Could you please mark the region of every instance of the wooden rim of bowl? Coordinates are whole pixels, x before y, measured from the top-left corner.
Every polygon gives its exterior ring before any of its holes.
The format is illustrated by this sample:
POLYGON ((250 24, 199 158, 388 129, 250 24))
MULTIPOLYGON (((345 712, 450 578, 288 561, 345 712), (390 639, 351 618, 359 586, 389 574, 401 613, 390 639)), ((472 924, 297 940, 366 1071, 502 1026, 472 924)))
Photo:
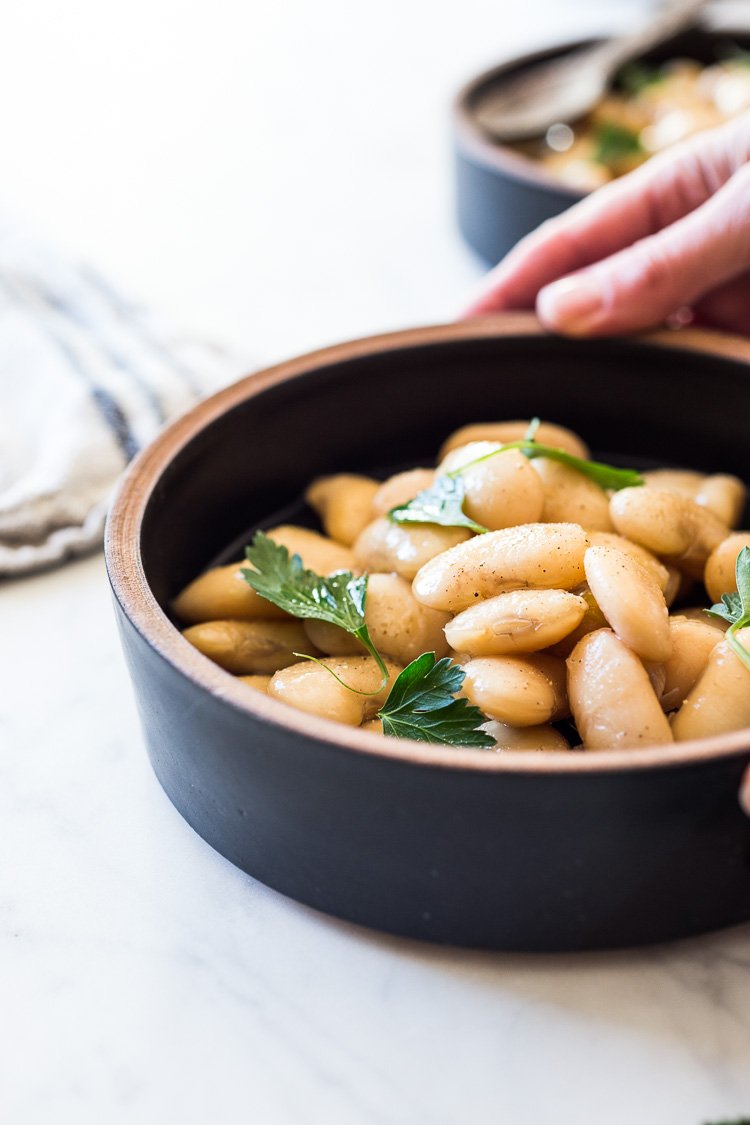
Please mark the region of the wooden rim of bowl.
MULTIPOLYGON (((105 553, 110 582, 121 608, 142 637, 170 664, 200 688, 208 691, 237 709, 273 725, 342 749, 390 759, 406 764, 486 772, 585 774, 691 765, 746 753, 750 740, 748 729, 696 741, 657 747, 564 754, 541 751, 490 753, 486 751, 435 746, 402 739, 388 738, 295 710, 247 687, 197 651, 181 635, 158 604, 148 584, 140 555, 141 526, 147 503, 172 459, 205 428, 227 411, 270 388, 325 366, 406 348, 498 337, 536 337, 545 334, 532 313, 509 313, 462 322, 412 329, 361 339, 322 349, 248 376, 203 401, 170 425, 133 461, 121 480, 109 515, 105 541, 105 553)), ((687 327, 678 331, 657 331, 636 339, 644 345, 676 350, 697 351, 750 364, 750 340, 687 327)))

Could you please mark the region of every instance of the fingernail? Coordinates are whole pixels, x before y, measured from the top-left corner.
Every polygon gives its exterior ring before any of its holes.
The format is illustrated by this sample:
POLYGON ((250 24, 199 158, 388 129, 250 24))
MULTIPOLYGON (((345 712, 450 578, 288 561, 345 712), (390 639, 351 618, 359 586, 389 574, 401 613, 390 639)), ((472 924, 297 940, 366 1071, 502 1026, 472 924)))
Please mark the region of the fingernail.
POLYGON ((549 285, 540 291, 537 298, 537 312, 542 321, 556 327, 572 330, 584 330, 595 321, 603 305, 603 297, 600 285, 591 276, 582 276, 562 279, 549 285))

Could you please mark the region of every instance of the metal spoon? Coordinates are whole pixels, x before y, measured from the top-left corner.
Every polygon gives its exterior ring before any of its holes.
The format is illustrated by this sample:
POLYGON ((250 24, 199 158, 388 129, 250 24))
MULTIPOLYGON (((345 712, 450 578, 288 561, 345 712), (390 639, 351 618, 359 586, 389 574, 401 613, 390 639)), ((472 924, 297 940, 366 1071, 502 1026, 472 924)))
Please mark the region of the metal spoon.
POLYGON ((584 116, 604 94, 617 71, 627 62, 640 56, 693 22, 697 13, 708 0, 674 0, 646 25, 634 33, 580 49, 559 59, 538 65, 502 83, 482 101, 476 110, 476 119, 483 128, 499 141, 518 140, 543 134, 552 124, 569 122, 584 116))

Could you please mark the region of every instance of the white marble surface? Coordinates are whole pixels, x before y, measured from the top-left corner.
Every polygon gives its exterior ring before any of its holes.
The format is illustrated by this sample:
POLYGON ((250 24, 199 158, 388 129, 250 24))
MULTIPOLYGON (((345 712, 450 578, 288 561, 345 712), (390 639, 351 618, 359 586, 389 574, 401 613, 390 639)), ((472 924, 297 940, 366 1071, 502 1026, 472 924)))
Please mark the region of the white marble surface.
MULTIPOLYGON (((11 1125, 162 1125, 253 1120, 268 1125, 307 1123, 582 1125, 697 1125, 750 1112, 750 927, 650 951, 569 957, 507 956, 444 950, 382 937, 318 915, 265 889, 218 857, 181 821, 150 774, 113 624, 102 560, 96 557, 51 574, 0 587, 0 1120, 11 1125)), ((451 227, 445 111, 450 90, 463 76, 520 43, 601 24, 598 6, 468 1, 442 11, 422 0, 357 11, 343 0, 239 6, 220 1, 200 11, 163 0, 139 1, 117 10, 85 0, 58 7, 49 1, 14 6, 0 39, 0 98, 19 109, 4 122, 2 198, 33 225, 87 254, 131 289, 260 357, 275 357, 347 335, 446 317, 460 304, 479 270, 451 227), (399 107, 407 93, 414 103, 413 121, 399 107), (289 87, 290 73, 302 75, 302 94, 289 87)))

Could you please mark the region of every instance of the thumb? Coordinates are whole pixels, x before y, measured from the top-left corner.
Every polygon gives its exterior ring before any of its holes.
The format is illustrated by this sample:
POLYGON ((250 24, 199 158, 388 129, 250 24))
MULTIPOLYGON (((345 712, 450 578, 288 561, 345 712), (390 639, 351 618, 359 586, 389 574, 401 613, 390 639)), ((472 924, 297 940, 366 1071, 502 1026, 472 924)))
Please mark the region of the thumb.
POLYGON ((745 165, 704 204, 677 222, 589 267, 552 283, 541 290, 537 297, 537 312, 542 323, 553 330, 571 335, 599 335, 633 331, 662 323, 681 306, 690 305, 717 286, 742 273, 750 266, 750 165, 745 165))

